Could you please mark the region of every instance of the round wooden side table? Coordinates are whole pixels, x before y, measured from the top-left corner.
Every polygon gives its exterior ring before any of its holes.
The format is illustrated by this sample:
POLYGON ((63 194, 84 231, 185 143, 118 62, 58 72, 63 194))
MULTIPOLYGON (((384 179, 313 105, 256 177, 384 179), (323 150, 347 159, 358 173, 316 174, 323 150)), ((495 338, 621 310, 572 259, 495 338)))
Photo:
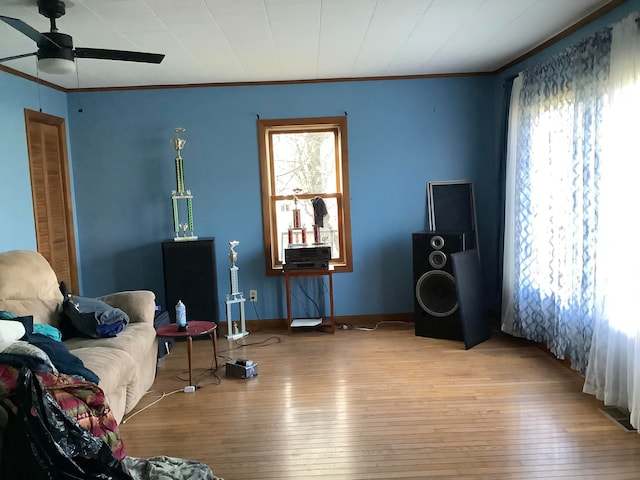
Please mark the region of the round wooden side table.
POLYGON ((217 370, 218 366, 216 336, 216 330, 217 326, 215 322, 201 321, 188 321, 186 331, 178 331, 178 324, 172 323, 158 327, 156 331, 157 336, 161 337, 184 338, 186 337, 188 342, 188 355, 189 377, 189 385, 192 386, 192 337, 207 335, 211 337, 213 345, 214 361, 217 370))

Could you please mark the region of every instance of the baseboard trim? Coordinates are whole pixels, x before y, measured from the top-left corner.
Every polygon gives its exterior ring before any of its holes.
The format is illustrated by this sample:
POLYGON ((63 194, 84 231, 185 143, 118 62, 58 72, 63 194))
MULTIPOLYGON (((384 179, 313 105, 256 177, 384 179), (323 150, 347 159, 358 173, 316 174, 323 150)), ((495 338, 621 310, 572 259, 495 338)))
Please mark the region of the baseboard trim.
POLYGON ((415 313, 397 313, 393 314, 376 314, 360 315, 342 316, 336 317, 336 324, 345 324, 357 327, 373 327, 380 322, 384 321, 391 322, 395 321, 398 322, 413 322, 415 317, 415 313))
MULTIPOLYGON (((414 313, 393 313, 391 314, 375 314, 355 315, 335 316, 335 324, 345 324, 357 327, 373 327, 381 321, 414 322, 414 313)), ((266 319, 246 320, 246 328, 250 333, 256 331, 275 331, 287 329, 287 321, 284 319, 266 319)), ((218 325, 221 337, 227 336, 227 320, 221 320, 218 325)), ((231 320, 234 322, 239 322, 239 320, 231 320)))
POLYGON ((571 358, 566 354, 564 359, 558 358, 547 346, 546 342, 534 342, 537 346, 539 348, 543 351, 549 356, 568 369, 577 374, 583 377, 582 373, 572 368, 571 363, 571 358))

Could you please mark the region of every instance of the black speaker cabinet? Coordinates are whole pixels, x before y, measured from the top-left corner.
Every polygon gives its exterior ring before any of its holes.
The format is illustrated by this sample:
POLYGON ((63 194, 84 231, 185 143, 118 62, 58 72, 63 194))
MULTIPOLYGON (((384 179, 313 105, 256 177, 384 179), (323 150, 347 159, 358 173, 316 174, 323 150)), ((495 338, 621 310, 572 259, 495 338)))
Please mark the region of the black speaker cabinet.
POLYGON ((419 336, 457 340, 463 340, 463 335, 459 305, 451 255, 465 250, 469 234, 460 233, 419 232, 413 234, 413 275, 415 292, 414 299, 415 321, 415 334, 419 336))
POLYGON ((479 257, 477 249, 469 249, 471 233, 443 233, 433 231, 413 233, 413 273, 415 292, 414 300, 415 320, 415 334, 419 336, 464 341, 466 350, 490 338, 491 333, 489 321, 484 311, 479 257))
POLYGON ((210 238, 205 239, 178 241, 169 240, 162 242, 162 251, 166 308, 169 313, 172 322, 175 322, 175 306, 179 299, 186 305, 187 320, 212 321, 218 323, 219 313, 215 252, 215 239, 210 238))

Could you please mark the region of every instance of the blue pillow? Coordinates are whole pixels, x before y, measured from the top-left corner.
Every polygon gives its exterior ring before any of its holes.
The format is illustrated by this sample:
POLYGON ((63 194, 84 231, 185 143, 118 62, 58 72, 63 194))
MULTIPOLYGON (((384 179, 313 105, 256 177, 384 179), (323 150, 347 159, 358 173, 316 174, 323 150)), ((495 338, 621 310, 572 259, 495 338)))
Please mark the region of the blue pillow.
POLYGON ((80 313, 95 313, 95 317, 99 324, 110 324, 118 322, 124 323, 126 326, 129 322, 129 317, 125 312, 118 308, 116 308, 98 299, 78 296, 72 296, 73 301, 80 313))
POLYGON ((71 296, 63 301, 63 308, 60 320, 60 329, 64 340, 74 337, 103 338, 115 336, 124 329, 129 322, 129 316, 123 311, 97 299, 77 296, 71 296))

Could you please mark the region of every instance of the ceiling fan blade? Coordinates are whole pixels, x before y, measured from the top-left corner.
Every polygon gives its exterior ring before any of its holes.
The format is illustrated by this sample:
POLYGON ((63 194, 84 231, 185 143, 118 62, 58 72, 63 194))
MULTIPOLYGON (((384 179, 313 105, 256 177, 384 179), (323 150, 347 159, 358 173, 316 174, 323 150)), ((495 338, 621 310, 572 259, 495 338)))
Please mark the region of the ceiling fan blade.
POLYGON ((17 30, 33 40, 39 44, 43 42, 49 42, 55 46, 59 48, 61 47, 58 44, 21 20, 16 18, 8 17, 0 15, 0 20, 4 22, 17 30))
POLYGON ((0 63, 8 61, 22 58, 32 56, 37 54, 37 52, 33 52, 31 53, 30 53, 18 55, 8 57, 0 58, 0 63))
POLYGON ((165 56, 164 54, 158 54, 139 52, 135 52, 119 50, 88 48, 75 48, 75 56, 78 58, 87 58, 111 60, 129 61, 136 62, 153 63, 157 64, 161 63, 165 56))

